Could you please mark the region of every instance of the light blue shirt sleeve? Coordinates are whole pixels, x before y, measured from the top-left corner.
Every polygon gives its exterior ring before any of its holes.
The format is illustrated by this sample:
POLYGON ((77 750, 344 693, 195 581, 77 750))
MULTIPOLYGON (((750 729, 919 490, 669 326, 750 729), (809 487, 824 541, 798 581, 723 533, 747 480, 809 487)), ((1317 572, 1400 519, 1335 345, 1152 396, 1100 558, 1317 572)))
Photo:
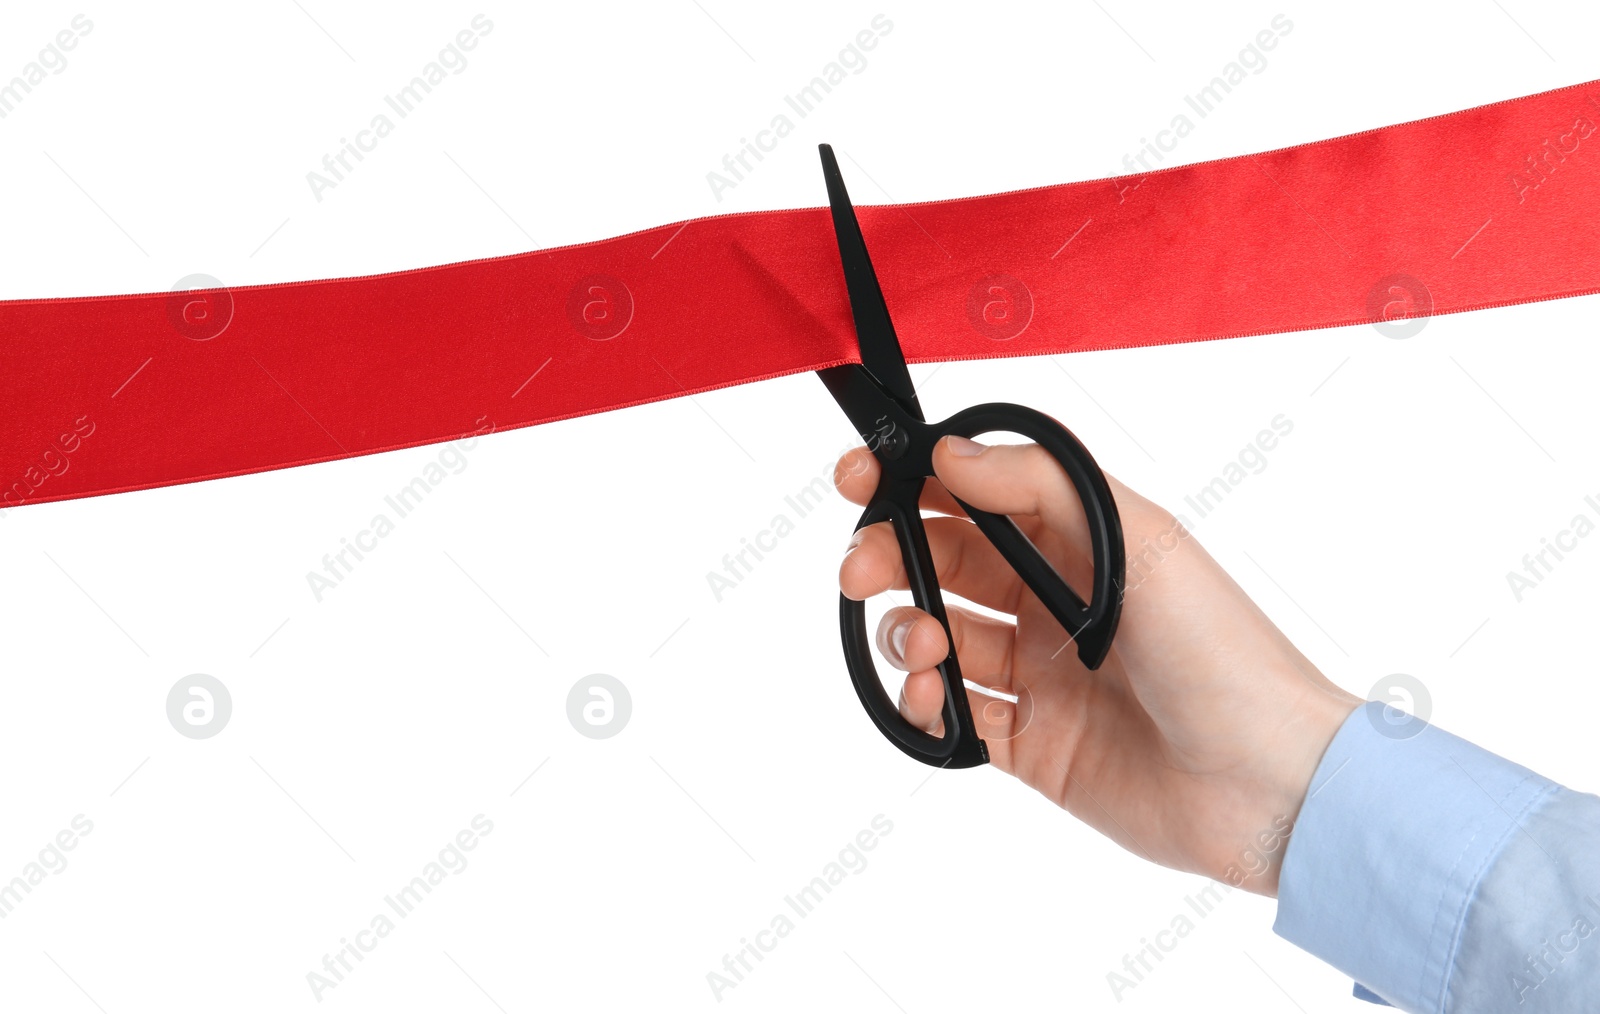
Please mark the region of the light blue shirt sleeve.
POLYGON ((1417 1014, 1538 1014, 1592 1010, 1600 996, 1600 797, 1577 793, 1415 718, 1373 701, 1351 713, 1320 762, 1287 847, 1281 872, 1276 933, 1356 979, 1356 994, 1417 1014))

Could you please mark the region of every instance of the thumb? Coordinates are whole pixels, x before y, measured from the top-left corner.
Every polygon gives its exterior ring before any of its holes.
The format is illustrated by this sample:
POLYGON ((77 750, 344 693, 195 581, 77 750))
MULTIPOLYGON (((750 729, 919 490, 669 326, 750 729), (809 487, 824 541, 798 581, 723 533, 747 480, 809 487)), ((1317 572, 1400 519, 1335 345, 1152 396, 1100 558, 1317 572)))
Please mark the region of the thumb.
POLYGON ((948 436, 936 445, 932 457, 935 473, 951 494, 977 509, 1013 517, 1037 548, 1044 552, 1073 588, 1083 595, 1093 584, 1090 540, 1085 512, 1076 490, 1062 468, 1044 448, 1034 443, 989 446, 961 436, 948 436))

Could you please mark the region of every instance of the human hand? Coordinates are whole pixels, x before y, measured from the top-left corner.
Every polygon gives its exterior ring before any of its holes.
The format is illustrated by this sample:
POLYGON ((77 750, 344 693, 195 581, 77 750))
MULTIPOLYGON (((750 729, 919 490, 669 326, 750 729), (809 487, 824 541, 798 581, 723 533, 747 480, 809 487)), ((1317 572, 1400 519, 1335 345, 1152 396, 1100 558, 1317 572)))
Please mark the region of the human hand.
MULTIPOLYGON (((1014 624, 947 603, 956 651, 967 680, 1020 697, 1017 704, 967 691, 975 720, 996 767, 1016 776, 1119 844, 1155 862, 1275 897, 1285 840, 1328 743, 1360 699, 1334 686, 1301 654, 1171 514, 1108 476, 1122 522, 1130 578, 1111 654, 1097 671, 1084 668, 1060 626, 959 507, 954 496, 980 509, 1009 515, 1079 594, 1093 585, 1086 519, 1076 492, 1059 466, 1037 444, 986 446, 953 436, 937 444, 922 506, 943 515, 924 521, 941 589, 1016 618, 1014 624)), ((900 697, 900 712, 917 727, 942 735, 943 686, 936 668, 949 651, 945 631, 929 614, 909 606, 896 606, 883 617, 876 640, 885 660, 908 674, 900 697)), ((840 568, 840 588, 855 600, 909 586, 894 533, 886 521, 856 532, 840 568)), ((879 482, 879 464, 864 447, 841 456, 834 481, 846 499, 865 505, 879 482)))

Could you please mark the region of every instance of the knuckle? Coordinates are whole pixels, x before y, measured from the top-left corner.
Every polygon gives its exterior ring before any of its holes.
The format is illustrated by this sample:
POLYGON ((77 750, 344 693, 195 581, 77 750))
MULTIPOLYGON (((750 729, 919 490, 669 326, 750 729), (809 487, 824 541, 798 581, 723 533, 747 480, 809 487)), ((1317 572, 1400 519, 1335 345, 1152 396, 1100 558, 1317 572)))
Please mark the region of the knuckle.
POLYGON ((1130 592, 1164 570, 1164 561, 1185 559, 1187 555, 1184 546, 1191 536, 1181 520, 1163 508, 1150 504, 1147 509, 1140 510, 1137 517, 1125 528, 1127 588, 1130 592))
POLYGON ((945 551, 936 558, 936 571, 942 584, 946 586, 957 586, 961 584, 969 561, 968 540, 960 536, 966 534, 954 526, 939 525, 953 537, 940 541, 945 551))
POLYGON ((1175 548, 1175 543, 1186 540, 1190 534, 1180 518, 1167 509, 1153 503, 1139 507, 1130 528, 1139 538, 1153 542, 1174 543, 1165 548, 1175 548))
POLYGON ((1020 459, 1026 479, 1035 493, 1041 497, 1060 497, 1072 491, 1071 483, 1060 463, 1042 446, 1035 442, 1020 446, 1020 459))

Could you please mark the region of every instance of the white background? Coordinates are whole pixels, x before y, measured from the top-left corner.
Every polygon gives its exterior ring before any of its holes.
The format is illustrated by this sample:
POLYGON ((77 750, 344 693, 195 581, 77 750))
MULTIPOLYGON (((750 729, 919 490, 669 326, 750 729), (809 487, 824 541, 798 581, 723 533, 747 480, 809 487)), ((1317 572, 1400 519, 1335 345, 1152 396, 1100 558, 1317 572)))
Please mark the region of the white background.
MULTIPOLYGON (((51 1011, 697 1009, 1352 1011, 1348 980, 1271 935, 1272 902, 1236 892, 1120 1001, 1106 980, 1206 884, 1124 853, 994 769, 930 774, 882 741, 856 703, 837 646, 834 576, 856 510, 836 499, 810 515, 720 604, 705 580, 850 441, 849 427, 815 379, 804 376, 491 437, 320 604, 304 577, 440 453, 436 447, 195 485, 13 510, 1 515, 0 880, 14 876, 79 813, 95 828, 0 925, 0 1008, 51 1011), (706 977, 880 813, 894 824, 868 860, 719 1004, 706 977), (447 881, 319 1003, 306 978, 479 813, 495 827, 447 881), (232 691, 232 721, 211 740, 180 737, 165 717, 168 689, 189 673, 211 673, 232 691), (632 719, 615 739, 580 737, 566 716, 568 689, 589 673, 614 674, 632 693, 632 719)), ((1185 163, 1304 142, 1598 78, 1596 7, 1568 3, 1138 5, 1118 0, 1040 6, 667 3, 493 5, 288 2, 11 6, 0 20, 0 78, 16 73, 80 10, 94 22, 67 65, 0 123, 0 297, 162 290, 195 271, 238 285, 386 271, 599 238, 691 216, 822 203, 814 143, 831 140, 877 181, 849 180, 859 202, 929 200, 1109 175, 1279 12, 1295 29, 1172 156, 1185 163), (881 11, 894 22, 868 63, 719 204, 704 178, 881 11), (305 177, 481 11, 495 23, 468 63, 319 203, 305 177)), ((1404 342, 1363 327, 1176 347, 914 368, 932 416, 991 399, 1033 404, 1066 420, 1110 472, 1177 510, 1279 412, 1295 430, 1195 533, 1332 679, 1363 696, 1393 672, 1424 682, 1435 722, 1574 786, 1595 787, 1593 622, 1600 539, 1589 539, 1519 604, 1504 577, 1600 493, 1593 392, 1600 304, 1594 297, 1440 318, 1404 342)))

